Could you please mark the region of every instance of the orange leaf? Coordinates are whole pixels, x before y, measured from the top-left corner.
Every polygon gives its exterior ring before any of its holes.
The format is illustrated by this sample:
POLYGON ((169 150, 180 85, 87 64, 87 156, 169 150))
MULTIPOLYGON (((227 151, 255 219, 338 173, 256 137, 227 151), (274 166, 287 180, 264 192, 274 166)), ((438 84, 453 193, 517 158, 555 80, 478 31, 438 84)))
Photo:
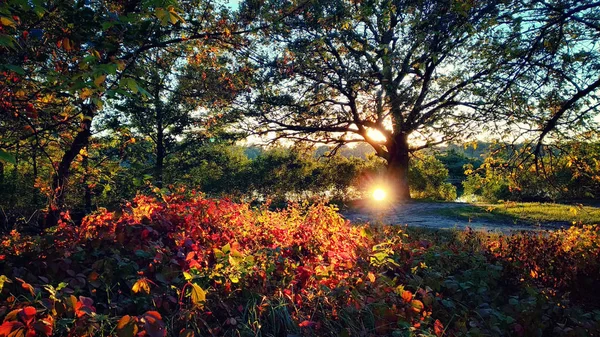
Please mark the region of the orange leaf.
POLYGON ((166 336, 166 332, 165 325, 160 314, 156 311, 148 311, 142 315, 142 320, 144 323, 144 327, 146 334, 150 337, 162 337, 166 336))
POLYGON ((306 320, 302 321, 304 322, 299 323, 299 327, 310 327, 315 325, 317 323, 312 321, 306 320))
POLYGON ((403 291, 401 295, 404 302, 408 303, 412 300, 413 296, 413 294, 409 291, 405 291, 407 290, 403 291))
POLYGON ((436 319, 434 323, 434 331, 435 335, 439 337, 443 335, 444 329, 443 325, 439 319, 436 319))
POLYGON ((35 296, 35 292, 33 286, 29 284, 22 279, 18 278, 14 278, 17 280, 21 282, 22 283, 21 285, 23 289, 27 290, 32 294, 30 295, 35 296))
POLYGON ((191 329, 186 329, 184 330, 183 330, 179 333, 179 337, 195 337, 195 334, 193 330, 191 329))
POLYGON ((421 301, 417 300, 413 300, 411 303, 412 308, 414 312, 418 313, 422 311, 424 309, 424 305, 421 301))
POLYGON ((147 278, 143 277, 144 278, 141 278, 137 281, 135 283, 132 287, 132 291, 135 293, 143 292, 147 294, 150 294, 150 288, 149 283, 147 278))
POLYGON ((128 315, 124 315, 119 321, 116 328, 117 334, 118 337, 132 337, 136 335, 138 330, 137 323, 137 319, 128 315))

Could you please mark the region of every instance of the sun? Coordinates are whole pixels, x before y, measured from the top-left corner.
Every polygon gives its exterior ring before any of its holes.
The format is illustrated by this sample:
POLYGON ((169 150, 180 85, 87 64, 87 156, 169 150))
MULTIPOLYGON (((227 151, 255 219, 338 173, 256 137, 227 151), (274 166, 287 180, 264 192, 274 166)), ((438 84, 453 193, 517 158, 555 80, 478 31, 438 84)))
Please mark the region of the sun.
POLYGON ((367 132, 367 137, 376 142, 381 143, 385 142, 387 140, 384 134, 378 130, 374 129, 368 129, 367 132))
POLYGON ((372 197, 377 201, 381 201, 385 199, 387 195, 386 191, 380 188, 376 188, 373 192, 372 197))

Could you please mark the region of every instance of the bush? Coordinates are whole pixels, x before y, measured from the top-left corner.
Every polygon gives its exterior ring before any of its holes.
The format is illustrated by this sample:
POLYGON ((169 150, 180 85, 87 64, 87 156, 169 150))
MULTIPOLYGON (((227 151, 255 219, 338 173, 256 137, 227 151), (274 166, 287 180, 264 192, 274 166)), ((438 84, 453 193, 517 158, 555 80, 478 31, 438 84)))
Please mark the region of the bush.
POLYGON ((418 199, 423 199, 446 200, 450 201, 455 200, 457 196, 455 187, 446 181, 448 178, 448 170, 440 160, 430 154, 415 158, 412 162, 409 171, 409 182, 412 196, 418 199))
POLYGON ((359 324, 354 328, 366 331, 384 331, 379 326, 400 320, 408 326, 430 326, 426 307, 421 304, 415 307, 395 292, 393 287, 376 277, 369 263, 372 241, 366 228, 352 226, 330 207, 320 204, 304 207, 293 206, 275 213, 266 208, 252 209, 247 205, 224 200, 205 199, 193 193, 180 192, 172 195, 140 196, 118 212, 101 211, 85 218, 79 227, 68 224, 68 213, 58 227, 42 236, 28 236, 15 232, 4 238, 0 246, 2 285, 0 301, 0 317, 6 321, 0 329, 0 337, 19 330, 28 335, 62 335, 93 336, 115 331, 120 336, 134 336, 136 332, 150 336, 199 334, 254 336, 258 334, 338 334, 346 330, 345 320, 359 324), (391 317, 376 315, 376 322, 371 321, 376 306, 391 317), (378 298, 375 304, 368 298, 378 298))
POLYGON ((293 205, 282 211, 269 211, 267 206, 255 209, 244 203, 205 198, 201 195, 181 190, 173 193, 139 196, 116 213, 102 210, 85 218, 79 226, 70 223, 67 213, 58 226, 39 236, 30 236, 14 231, 0 240, 0 336, 179 336, 266 336, 281 335, 338 336, 342 335, 437 336, 600 336, 600 311, 595 297, 600 271, 600 237, 597 227, 581 227, 549 234, 531 235, 520 234, 510 237, 483 235, 468 231, 411 231, 398 227, 353 226, 338 215, 334 208, 320 204, 301 206, 293 205))

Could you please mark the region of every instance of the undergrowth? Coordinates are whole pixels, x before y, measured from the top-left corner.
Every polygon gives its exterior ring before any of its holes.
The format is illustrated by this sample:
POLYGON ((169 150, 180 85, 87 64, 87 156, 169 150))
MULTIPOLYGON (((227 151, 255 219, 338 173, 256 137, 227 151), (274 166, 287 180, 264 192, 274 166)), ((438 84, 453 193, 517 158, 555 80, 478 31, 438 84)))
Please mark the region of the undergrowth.
POLYGON ((600 284, 600 242, 598 226, 580 226, 550 233, 526 233, 509 236, 491 235, 469 231, 432 231, 350 224, 338 215, 335 208, 321 204, 291 206, 278 212, 224 200, 206 199, 192 192, 180 191, 172 194, 139 196, 116 212, 100 211, 85 218, 79 226, 74 225, 66 213, 58 226, 41 235, 31 236, 14 231, 1 239, 0 248, 0 337, 13 336, 289 336, 304 335, 337 336, 600 336, 600 302, 596 290, 600 284))

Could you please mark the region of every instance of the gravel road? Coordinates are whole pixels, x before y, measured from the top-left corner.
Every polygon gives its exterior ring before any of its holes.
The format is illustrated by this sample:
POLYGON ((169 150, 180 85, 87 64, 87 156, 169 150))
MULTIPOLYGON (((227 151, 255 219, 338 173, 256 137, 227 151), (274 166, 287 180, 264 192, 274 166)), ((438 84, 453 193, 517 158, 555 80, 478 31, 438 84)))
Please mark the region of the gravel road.
POLYGON ((443 203, 415 202, 411 202, 378 209, 366 206, 356 205, 341 211, 342 216, 354 223, 367 222, 374 224, 378 223, 396 225, 404 225, 444 229, 448 229, 457 228, 461 229, 469 227, 475 230, 481 230, 508 233, 506 232, 526 230, 531 231, 554 229, 560 228, 560 224, 547 224, 540 226, 489 221, 477 219, 470 221, 446 216, 439 214, 439 210, 456 207, 463 207, 469 204, 452 202, 443 203))

